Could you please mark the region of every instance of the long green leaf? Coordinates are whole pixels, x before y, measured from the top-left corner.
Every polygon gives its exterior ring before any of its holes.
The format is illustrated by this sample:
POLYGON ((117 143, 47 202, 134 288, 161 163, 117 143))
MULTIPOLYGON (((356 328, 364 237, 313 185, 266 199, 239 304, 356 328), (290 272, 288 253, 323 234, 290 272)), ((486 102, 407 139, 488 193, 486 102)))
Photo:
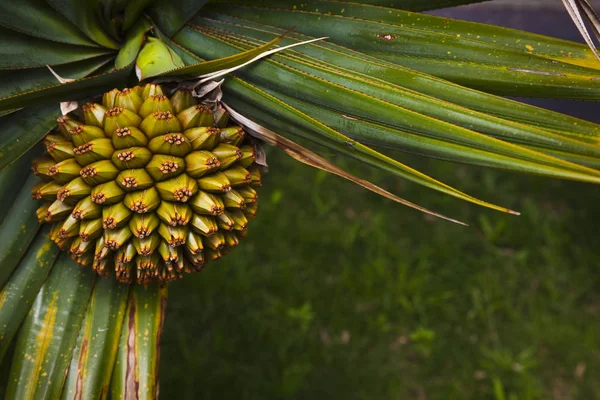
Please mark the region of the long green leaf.
POLYGON ((433 33, 437 37, 443 40, 449 36, 466 39, 475 44, 480 43, 488 45, 492 48, 503 50, 509 49, 524 53, 540 56, 567 63, 595 69, 600 68, 600 64, 588 47, 579 43, 550 37, 519 30, 492 25, 483 24, 418 13, 390 9, 383 7, 374 7, 369 5, 330 0, 314 0, 305 2, 294 9, 301 11, 315 11, 348 17, 382 22, 385 26, 406 27, 415 30, 433 33))
MULTIPOLYGON (((564 171, 522 160, 468 147, 461 145, 406 132, 361 120, 353 119, 349 122, 348 118, 343 115, 319 106, 286 96, 279 95, 282 100, 321 121, 327 125, 367 144, 389 149, 414 153, 456 162, 467 163, 524 173, 555 177, 564 175, 564 171)), ((286 120, 281 121, 274 115, 262 117, 266 124, 280 124, 280 129, 287 129, 291 134, 300 128, 292 125, 286 120)), ((552 154, 557 156, 578 161, 585 165, 591 163, 593 159, 600 164, 600 159, 594 158, 577 158, 561 153, 552 154)), ((255 115, 258 111, 252 110, 250 115, 255 115)))
MULTIPOLYGON (((430 136, 468 145, 478 149, 492 151, 499 154, 514 157, 564 170, 565 177, 591 182, 600 182, 600 171, 581 166, 490 137, 462 127, 424 115, 417 111, 409 110, 379 97, 375 97, 374 93, 367 94, 293 68, 285 66, 271 59, 242 72, 241 75, 246 77, 252 82, 282 93, 340 111, 344 114, 394 127, 401 127, 410 131, 417 130, 430 136)), ((207 51, 228 53, 232 50, 216 39, 203 40, 204 35, 196 35, 194 42, 186 41, 185 46, 205 57, 207 51)), ((176 38, 180 41, 180 35, 176 38)))
POLYGON ((432 211, 393 194, 369 181, 355 176, 308 149, 280 135, 249 119, 242 114, 225 104, 224 106, 229 112, 230 117, 238 122, 254 135, 260 138, 263 142, 277 147, 282 150, 289 156, 302 163, 340 177, 358 185, 388 199, 430 215, 463 225, 468 225, 460 221, 432 211))
POLYGON ((542 151, 557 158, 561 158, 565 160, 583 165, 600 170, 600 159, 593 157, 589 157, 580 155, 576 155, 558 150, 541 149, 541 148, 534 146, 526 146, 536 151, 542 151))
MULTIPOLYGON (((366 150, 366 154, 361 157, 352 152, 352 156, 370 164, 384 169, 403 177, 417 182, 429 187, 468 201, 472 201, 478 204, 498 209, 498 210, 511 212, 513 211, 497 207, 474 198, 429 177, 415 170, 379 154, 355 142, 353 142, 359 149, 366 150)), ((231 87, 237 87, 237 89, 247 93, 251 92, 250 97, 253 104, 257 98, 256 93, 264 95, 265 93, 252 88, 241 80, 236 80, 225 86, 231 87)), ((327 146, 335 148, 342 153, 348 153, 348 143, 340 144, 336 146, 335 142, 329 142, 327 146)), ((254 117, 265 111, 251 107, 255 110, 247 114, 254 117)), ((234 105, 238 106, 244 109, 245 104, 236 102, 236 96, 230 98, 234 105)), ((337 174, 356 183, 355 178, 348 178, 346 173, 337 174)), ((412 207, 420 209, 425 212, 432 213, 413 204, 406 204, 412 207)), ((278 126, 280 132, 286 132, 288 125, 284 127, 278 126)), ((395 196, 385 195, 389 198, 398 201, 395 196)), ((325 127, 316 123, 317 127, 322 129, 325 127)), ((267 106, 263 109, 268 111, 271 107, 267 106)), ((275 99, 271 98, 272 102, 274 100, 276 105, 279 105, 275 99)), ((281 107, 274 107, 281 112, 281 107)), ((361 185, 373 190, 370 186, 361 185)), ((303 160, 304 156, 296 159, 303 160)), ((274 121, 271 117, 267 121, 274 121)), ((437 215, 443 218, 447 218, 443 216, 437 215)))
POLYGON ((398 8, 399 9, 417 11, 424 11, 457 6, 461 5, 479 3, 491 0, 359 0, 351 1, 351 0, 347 3, 356 3, 376 5, 386 7, 398 8))
POLYGON ((31 310, 24 322, 18 337, 6 395, 6 399, 56 399, 60 397, 70 363, 73 351, 94 283, 95 275, 91 268, 81 268, 64 252, 59 258, 46 281, 39 292, 31 310))
MULTIPOLYGON (((6 70, 0 71, 0 78, 3 83, 0 87, 0 101, 5 98, 10 97, 56 85, 57 79, 46 66, 37 68, 17 70, 12 71, 6 70)), ((67 79, 81 79, 93 73, 106 64, 114 60, 114 56, 109 55, 53 67, 53 70, 60 76, 67 79)))
MULTIPOLYGON (((330 132, 315 124, 305 124, 308 130, 314 132, 307 138, 334 149, 339 152, 384 169, 403 177, 413 180, 425 185, 448 193, 464 199, 469 197, 451 188, 446 187, 438 182, 383 156, 373 157, 374 151, 370 156, 366 156, 370 150, 351 140, 338 135, 338 140, 328 140, 323 137, 331 136, 330 132)), ((290 113, 282 105, 283 103, 278 104, 274 99, 268 104, 261 103, 262 98, 256 93, 248 93, 241 95, 238 86, 235 95, 226 96, 226 101, 235 103, 236 98, 240 96, 245 98, 246 104, 259 104, 266 109, 274 110, 274 115, 264 120, 275 123, 277 119, 284 119, 283 126, 278 126, 276 130, 283 133, 290 131, 284 127, 297 122, 290 118, 290 113)), ((548 174, 561 174, 572 179, 581 178, 581 174, 576 174, 549 167, 544 168, 532 163, 523 161, 519 164, 520 160, 501 156, 497 157, 491 152, 488 158, 495 159, 497 164, 504 167, 511 162, 516 164, 513 168, 519 170, 526 170, 537 173, 541 170, 548 174)), ((192 45, 191 50, 205 48, 215 49, 214 43, 208 46, 204 43, 200 43, 195 39, 193 44, 199 44, 196 48, 192 45)), ((286 80, 276 73, 270 75, 277 76, 280 84, 285 85, 286 80)), ((485 158, 486 152, 478 151, 477 157, 471 159, 480 161, 482 157, 481 152, 485 158)), ((182 31, 175 39, 180 40, 184 37, 186 31, 182 31)), ((261 110, 254 110, 245 115, 254 116, 261 110)), ((346 118, 345 125, 352 124, 352 118, 346 118)), ((225 85, 226 92, 231 88, 231 81, 225 85)), ((295 91, 298 87, 291 84, 295 91)), ((190 46, 190 42, 186 42, 186 46, 190 46)), ((475 198, 475 202, 482 203, 475 198)), ((584 176, 584 180, 590 178, 584 176)), ((267 127, 272 126, 267 123, 267 127)), ((245 88, 251 91, 253 89, 245 88)))
MULTIPOLYGON (((16 267, 35 236, 39 228, 39 223, 35 211, 40 205, 38 201, 31 198, 31 190, 38 179, 36 176, 30 175, 25 184, 12 204, 9 212, 0 229, 0 287, 4 285, 16 267)), ((10 205, 3 205, 7 207, 10 205)))
POLYGON ((500 211, 516 214, 514 211, 488 203, 470 196, 375 151, 346 136, 344 141, 326 139, 329 137, 342 135, 318 121, 263 91, 249 84, 238 79, 234 79, 227 82, 224 87, 227 101, 241 111, 249 110, 248 115, 250 119, 256 118, 267 127, 272 127, 284 135, 294 133, 299 136, 329 148, 337 152, 359 160, 377 168, 383 169, 396 175, 457 198, 500 211), (264 110, 270 110, 272 114, 265 116, 264 110))
MULTIPOLYGON (((435 127, 440 121, 424 118, 412 113, 406 113, 397 108, 397 114, 393 115, 390 107, 390 112, 384 112, 381 107, 378 111, 390 118, 372 118, 369 114, 361 113, 359 102, 367 99, 362 96, 357 97, 356 107, 350 106, 352 94, 345 99, 349 100, 343 105, 333 103, 331 108, 339 112, 344 112, 351 116, 412 132, 410 123, 423 124, 423 130, 427 130, 428 136, 444 140, 453 143, 465 144, 474 149, 490 151, 497 154, 515 158, 517 163, 519 159, 529 162, 536 162, 542 170, 544 166, 550 167, 547 173, 551 176, 596 183, 600 182, 600 175, 598 171, 572 163, 560 160, 542 153, 530 150, 523 147, 498 140, 455 125, 447 125, 447 135, 443 131, 440 124, 439 129, 435 127), (406 120, 406 124, 401 123, 401 119, 406 120)), ((336 95, 342 96, 343 91, 332 91, 332 97, 336 95)), ((324 102, 319 101, 315 103, 325 107, 324 102)), ((366 106, 370 101, 364 101, 366 106)), ((377 109, 376 105, 373 109, 377 109)))
POLYGON ((18 69, 42 67, 48 65, 60 65, 92 58, 108 54, 112 52, 105 49, 92 47, 70 45, 36 38, 1 27, 0 28, 0 47, 4 56, 0 59, 0 70, 5 69, 18 69))
POLYGON ((115 61, 115 67, 118 69, 125 68, 129 65, 132 65, 139 53, 142 46, 146 39, 146 34, 153 26, 148 22, 146 18, 141 18, 132 29, 128 31, 124 42, 115 61))
MULTIPOLYGON (((538 128, 493 116, 472 110, 450 102, 442 101, 435 97, 424 95, 378 78, 336 66, 332 68, 326 63, 303 54, 297 55, 292 52, 276 54, 272 59, 282 63, 294 69, 320 77, 335 84, 359 91, 369 96, 379 98, 385 101, 436 119, 512 142, 538 146, 553 149, 559 149, 564 152, 600 158, 600 150, 597 146, 597 138, 589 138, 581 135, 576 138, 562 136, 538 128)), ((404 129, 419 131, 419 126, 412 126, 407 125, 404 129)), ((231 37, 228 41, 233 41, 240 46, 249 47, 231 37)))
POLYGON ((40 231, 15 271, 0 292, 0 359, 3 358, 12 340, 31 307, 41 287, 53 266, 60 251, 58 247, 52 243, 49 237, 50 225, 46 225, 40 231))
POLYGON ((280 40, 280 36, 266 43, 239 53, 209 61, 204 61, 196 63, 180 68, 165 72, 160 76, 200 76, 222 70, 230 69, 249 61, 273 47, 280 40))
POLYGON ((151 285, 146 287, 140 285, 132 286, 121 336, 117 359, 111 385, 111 394, 113 399, 131 400, 148 400, 157 399, 158 391, 159 344, 164 322, 167 300, 167 290, 166 286, 151 285))
POLYGON ((31 166, 34 158, 41 154, 41 149, 35 148, 27 152, 19 159, 11 165, 0 172, 0 204, 5 205, 6 206, 0 208, 0 223, 1 225, 11 209, 8 205, 13 204, 31 172, 31 166))
POLYGON ((124 88, 134 83, 133 66, 128 66, 127 68, 116 70, 100 75, 79 79, 71 82, 63 83, 59 83, 39 89, 2 99, 0 99, 0 111, 42 104, 53 103, 57 104, 62 101, 82 100, 91 97, 97 96, 116 87, 124 88))
POLYGON ((124 318, 128 295, 129 287, 118 283, 115 278, 111 277, 107 279, 100 279, 96 282, 71 361, 61 399, 66 400, 104 399, 108 395, 110 382, 114 364, 116 359, 119 341, 124 318))
POLYGON ((97 1, 65 0, 46 0, 50 4, 59 12, 62 14, 76 26, 92 40, 104 47, 112 49, 119 49, 118 43, 104 31, 96 12, 97 1))
POLYGON ((4 1, 0 2, 0 25, 4 26, 13 30, 44 39, 77 45, 93 46, 97 46, 94 42, 90 40, 69 21, 63 17, 47 4, 45 0, 21 0, 17 1, 4 1))
POLYGON ((154 32, 157 36, 160 39, 164 42, 184 61, 185 65, 193 65, 207 60, 205 60, 199 57, 180 45, 175 42, 168 37, 155 27, 154 32))
MULTIPOLYGON (((559 135, 596 144, 600 137, 600 125, 548 110, 507 99, 471 89, 382 60, 329 42, 320 41, 298 47, 283 54, 287 55, 296 54, 305 59, 313 58, 334 68, 338 67, 370 76, 415 92, 459 105, 469 109, 500 117, 509 120, 535 126, 559 135)), ((205 27, 208 26, 220 29, 229 37, 240 35, 245 38, 252 38, 264 41, 269 41, 285 32, 284 30, 214 13, 203 13, 207 18, 196 18, 190 23, 205 27)), ((315 38, 293 32, 282 39, 281 45, 287 45, 306 41, 315 38)))
POLYGON ((176 33, 184 26, 186 22, 199 12, 209 0, 156 0, 154 6, 147 11, 153 21, 168 37, 172 37, 176 33))
POLYGON ((31 110, 25 109, 4 117, 0 118, 0 123, 2 130, 0 137, 0 170, 1 170, 16 160, 23 154, 33 147, 43 136, 56 126, 56 120, 60 115, 60 110, 58 105, 49 105, 38 108, 33 114, 31 110))
POLYGON ((572 97, 594 99, 600 98, 600 81, 596 80, 599 64, 595 63, 587 67, 566 63, 520 50, 516 50, 477 40, 477 36, 488 29, 485 25, 473 24, 469 31, 460 36, 446 34, 410 24, 394 25, 374 20, 352 18, 345 15, 345 3, 327 2, 305 2, 312 11, 301 11, 293 9, 293 4, 269 0, 261 1, 260 6, 254 4, 250 7, 235 4, 250 4, 245 0, 237 0, 227 4, 211 5, 210 10, 288 29, 295 26, 300 31, 315 37, 328 36, 336 43, 471 87, 479 88, 497 93, 527 96, 572 97))

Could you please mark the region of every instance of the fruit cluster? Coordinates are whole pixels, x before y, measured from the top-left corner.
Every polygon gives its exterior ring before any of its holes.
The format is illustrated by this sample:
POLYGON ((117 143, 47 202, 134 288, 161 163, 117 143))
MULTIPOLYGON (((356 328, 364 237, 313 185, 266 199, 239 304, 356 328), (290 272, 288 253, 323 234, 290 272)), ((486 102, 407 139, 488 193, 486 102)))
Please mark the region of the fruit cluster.
POLYGON ((115 274, 120 282, 146 284, 156 281, 167 281, 181 278, 184 273, 199 271, 206 261, 219 258, 238 243, 247 231, 248 219, 255 217, 257 206, 257 194, 253 187, 261 185, 260 170, 255 162, 255 148, 250 145, 243 129, 238 126, 229 126, 227 114, 198 103, 189 91, 178 90, 169 99, 159 85, 148 84, 144 87, 112 91, 104 94, 102 104, 84 104, 81 121, 65 116, 58 119, 58 129, 45 137, 47 154, 34 161, 33 172, 43 180, 33 188, 32 196, 46 202, 38 210, 38 220, 53 223, 51 239, 83 266, 91 265, 101 275, 115 274))

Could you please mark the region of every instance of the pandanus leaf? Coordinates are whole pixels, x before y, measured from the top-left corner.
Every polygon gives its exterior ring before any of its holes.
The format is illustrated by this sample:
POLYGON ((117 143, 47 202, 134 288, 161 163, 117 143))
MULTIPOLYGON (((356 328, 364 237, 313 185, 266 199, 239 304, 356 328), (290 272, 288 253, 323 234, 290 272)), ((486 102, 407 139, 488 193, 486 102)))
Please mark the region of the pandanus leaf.
POLYGON ((18 336, 6 395, 6 399, 51 399, 60 397, 81 325, 87 308, 95 277, 91 270, 83 269, 63 253, 57 261, 48 278, 40 290, 18 336))

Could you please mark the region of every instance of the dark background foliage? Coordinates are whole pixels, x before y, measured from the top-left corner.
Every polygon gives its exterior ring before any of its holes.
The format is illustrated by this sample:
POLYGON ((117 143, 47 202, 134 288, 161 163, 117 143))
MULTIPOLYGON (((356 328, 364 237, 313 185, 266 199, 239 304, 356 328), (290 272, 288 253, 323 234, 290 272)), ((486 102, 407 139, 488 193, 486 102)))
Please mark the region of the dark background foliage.
MULTIPOLYGON (((501 215, 356 166, 340 158, 333 160, 411 200, 469 223, 467 228, 429 217, 386 200, 353 185, 294 162, 274 149, 268 152, 271 169, 260 192, 260 212, 242 246, 200 274, 171 285, 169 307, 161 357, 161 397, 167 399, 375 399, 600 399, 600 277, 598 270, 600 190, 589 185, 520 176, 424 159, 400 153, 395 157, 469 193, 521 211, 522 217, 501 215)), ((495 2, 438 13, 444 15, 505 25, 573 39, 578 38, 564 11, 548 0, 534 8, 521 1, 495 2)), ((545 101, 540 104, 599 121, 596 104, 545 101)))

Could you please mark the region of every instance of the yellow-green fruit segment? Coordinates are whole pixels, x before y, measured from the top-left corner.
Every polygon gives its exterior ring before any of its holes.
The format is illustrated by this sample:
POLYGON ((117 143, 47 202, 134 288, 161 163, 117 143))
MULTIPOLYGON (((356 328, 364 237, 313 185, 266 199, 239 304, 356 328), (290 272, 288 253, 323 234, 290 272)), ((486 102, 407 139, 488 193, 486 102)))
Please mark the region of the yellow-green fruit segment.
POLYGON ((82 266, 91 266, 101 276, 115 276, 120 282, 145 284, 182 278, 184 273, 199 272, 207 261, 218 259, 239 243, 246 233, 248 221, 256 215, 257 195, 253 187, 260 186, 260 171, 255 162, 255 151, 240 126, 216 127, 212 107, 197 102, 188 92, 176 91, 168 98, 160 85, 149 84, 144 87, 111 91, 104 94, 102 104, 88 103, 81 107, 79 117, 64 116, 58 119, 58 128, 44 139, 47 154, 33 162, 33 171, 42 180, 32 189, 32 196, 45 202, 37 211, 39 222, 53 223, 50 234, 52 240, 82 266))

